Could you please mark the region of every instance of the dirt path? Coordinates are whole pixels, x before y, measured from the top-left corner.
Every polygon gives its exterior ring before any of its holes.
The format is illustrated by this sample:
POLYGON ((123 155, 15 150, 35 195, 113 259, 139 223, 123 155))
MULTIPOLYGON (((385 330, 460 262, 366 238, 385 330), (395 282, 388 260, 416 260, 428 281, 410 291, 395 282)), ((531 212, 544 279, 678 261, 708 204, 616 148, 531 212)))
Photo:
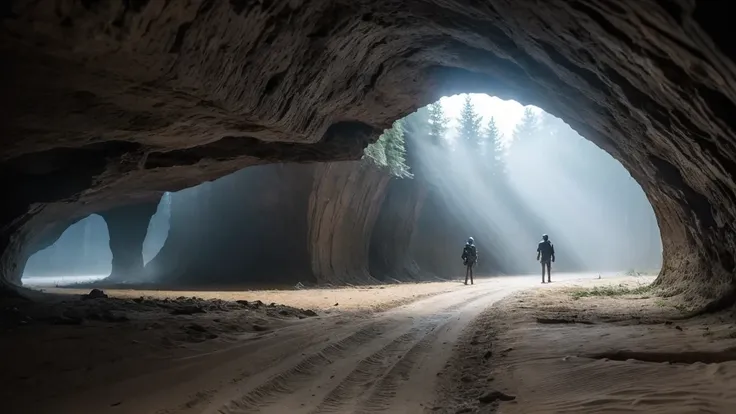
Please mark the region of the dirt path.
POLYGON ((381 312, 348 312, 297 321, 269 332, 245 332, 237 341, 207 351, 174 358, 167 358, 148 374, 109 383, 26 407, 26 412, 65 414, 79 413, 80 406, 93 413, 157 413, 161 414, 218 413, 360 413, 383 412, 421 413, 431 407, 439 372, 444 368, 455 342, 465 327, 482 311, 511 292, 528 285, 528 281, 519 279, 486 279, 473 286, 454 285, 450 291, 381 312))
POLYGON ((255 412, 270 413, 318 413, 423 412, 426 404, 431 402, 436 375, 442 368, 454 341, 467 323, 480 311, 508 293, 508 288, 501 288, 496 284, 479 285, 419 302, 385 313, 358 326, 347 327, 334 333, 334 340, 306 351, 301 355, 262 373, 261 378, 255 378, 218 394, 205 412, 217 412, 230 414, 255 412))
MULTIPOLYGON (((200 298, 177 297, 183 292, 110 291, 111 299, 79 301, 81 308, 71 315, 66 311, 58 318, 62 325, 19 327, 0 340, 0 350, 15 357, 0 370, 0 381, 15 384, 0 390, 0 397, 10 408, 9 414, 30 412, 62 414, 86 412, 103 414, 286 413, 361 413, 382 412, 425 413, 442 407, 435 402, 439 385, 451 376, 452 364, 479 364, 476 360, 456 361, 467 341, 474 342, 463 330, 492 305, 512 293, 538 285, 537 276, 482 279, 472 287, 457 282, 350 289, 258 292, 195 292, 200 298), (206 308, 201 312, 181 314, 180 310, 206 308), (301 308, 308 306, 318 311, 316 316, 301 308), (277 300, 292 307, 265 304, 277 300), (81 317, 79 325, 66 326, 81 317)), ((559 287, 578 278, 592 279, 598 275, 556 275, 559 287)), ((466 387, 464 377, 453 380, 466 387)))
POLYGON ((435 412, 440 413, 661 413, 732 413, 736 404, 736 332, 731 311, 685 320, 681 305, 638 289, 640 281, 633 278, 622 278, 618 280, 590 281, 514 293, 480 314, 460 339, 439 388, 435 412))

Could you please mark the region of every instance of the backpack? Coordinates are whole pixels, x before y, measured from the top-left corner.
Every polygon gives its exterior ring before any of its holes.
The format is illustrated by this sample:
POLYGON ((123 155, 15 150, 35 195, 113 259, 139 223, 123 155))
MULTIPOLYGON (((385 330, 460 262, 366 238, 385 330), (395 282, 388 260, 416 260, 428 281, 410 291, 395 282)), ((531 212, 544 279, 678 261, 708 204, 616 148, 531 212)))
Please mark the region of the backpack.
POLYGON ((477 254, 476 247, 477 246, 473 245, 466 244, 463 251, 463 259, 467 260, 468 262, 473 263, 475 262, 477 258, 477 254))

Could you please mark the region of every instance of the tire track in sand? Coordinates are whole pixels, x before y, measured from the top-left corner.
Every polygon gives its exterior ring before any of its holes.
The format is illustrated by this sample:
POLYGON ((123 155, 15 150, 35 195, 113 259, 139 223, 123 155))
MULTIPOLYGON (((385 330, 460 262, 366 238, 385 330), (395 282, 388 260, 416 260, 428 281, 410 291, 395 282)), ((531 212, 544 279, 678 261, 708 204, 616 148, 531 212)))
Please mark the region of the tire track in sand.
POLYGON ((360 413, 365 413, 388 412, 391 408, 391 403, 397 393, 400 383, 409 380, 409 374, 419 358, 423 354, 430 350, 433 343, 437 338, 441 327, 449 323, 455 314, 448 312, 437 316, 438 322, 434 323, 429 330, 425 331, 425 335, 410 348, 398 362, 396 362, 390 370, 386 372, 374 386, 371 392, 357 404, 357 409, 353 412, 360 413))
POLYGON ((408 380, 408 375, 420 356, 429 350, 432 344, 437 338, 440 328, 449 322, 459 310, 487 296, 487 292, 472 296, 464 301, 445 308, 440 313, 430 316, 423 323, 374 354, 362 360, 353 372, 326 396, 322 403, 309 414, 361 412, 384 412, 388 409, 400 382, 408 380), (359 397, 367 393, 368 398, 359 397))
MULTIPOLYGON (((348 403, 355 405, 356 397, 372 389, 371 398, 363 402, 364 408, 370 412, 386 405, 394 394, 398 380, 397 375, 406 376, 416 361, 417 357, 427 350, 436 337, 436 329, 450 320, 462 308, 487 296, 488 292, 481 292, 439 310, 439 312, 423 316, 408 325, 409 331, 395 338, 378 350, 362 360, 356 362, 356 366, 322 401, 312 412, 348 412, 344 406, 348 403), (375 380, 381 381, 376 385, 375 380)), ((348 357, 363 346, 396 329, 397 321, 386 315, 369 325, 341 340, 331 344, 319 351, 303 359, 296 365, 272 377, 264 383, 240 397, 232 400, 216 411, 221 414, 239 414, 259 412, 279 401, 284 394, 292 394, 321 374, 325 368, 335 361, 348 357)))
POLYGON ((411 348, 416 339, 421 334, 421 328, 415 328, 400 336, 377 352, 360 361, 355 369, 326 396, 320 405, 309 413, 315 414, 320 413, 340 413, 351 412, 344 403, 354 400, 368 389, 378 375, 392 366, 393 362, 411 348))
POLYGON ((293 392, 300 384, 309 380, 312 376, 332 362, 332 360, 344 357, 357 348, 366 343, 371 341, 385 332, 388 323, 373 323, 368 326, 342 339, 303 359, 293 367, 276 375, 261 385, 241 397, 231 401, 219 409, 217 413, 226 414, 240 414, 252 412, 256 412, 261 408, 277 401, 280 395, 293 392))

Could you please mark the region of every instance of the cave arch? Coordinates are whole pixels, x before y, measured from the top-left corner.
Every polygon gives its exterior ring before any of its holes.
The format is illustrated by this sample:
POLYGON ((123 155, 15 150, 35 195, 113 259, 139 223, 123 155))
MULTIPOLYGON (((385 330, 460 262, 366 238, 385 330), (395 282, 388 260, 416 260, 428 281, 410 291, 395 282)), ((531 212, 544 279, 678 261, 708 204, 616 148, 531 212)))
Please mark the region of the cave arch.
POLYGON ((73 224, 66 229, 54 243, 30 256, 24 270, 23 283, 35 286, 85 282, 101 279, 110 274, 111 269, 112 253, 109 247, 109 235, 106 223, 101 215, 93 214, 73 224))
POLYGON ((129 205, 98 212, 82 218, 75 222, 57 223, 45 238, 45 245, 41 244, 36 245, 39 250, 30 255, 24 269, 22 283, 34 286, 53 284, 66 284, 80 282, 89 282, 105 278, 111 282, 143 281, 143 265, 156 255, 162 246, 168 229, 168 195, 165 195, 160 202, 129 205))
POLYGON ((458 278, 459 248, 470 234, 474 236, 482 259, 476 269, 477 274, 537 274, 539 265, 533 260, 533 252, 542 233, 549 233, 558 249, 557 272, 654 272, 661 268, 661 237, 652 208, 643 191, 619 162, 571 129, 568 125, 539 108, 526 108, 514 101, 506 101, 486 95, 457 95, 447 97, 404 118, 402 123, 408 131, 407 158, 413 174, 413 180, 392 180, 374 232, 371 247, 371 274, 380 279, 414 279, 436 275, 446 278, 458 278), (463 115, 466 120, 466 137, 461 136, 463 115), (495 131, 489 138, 489 122, 495 131))
POLYGON ((335 1, 300 3, 193 2, 179 5, 144 2, 130 8, 128 2, 74 3, 57 8, 52 0, 12 2, 2 13, 2 49, 8 63, 0 80, 4 144, 0 154, 0 181, 4 193, 12 195, 0 212, 1 287, 7 292, 19 283, 28 248, 51 223, 80 216, 80 210, 122 204, 164 190, 175 191, 257 163, 352 159, 392 121, 441 96, 461 92, 482 92, 545 108, 619 160, 641 184, 657 214, 663 239, 664 263, 657 284, 701 303, 726 303, 734 300, 736 196, 736 145, 732 115, 736 106, 734 51, 726 34, 730 23, 727 3, 698 1, 645 2, 496 0, 489 2, 384 1, 348 4, 335 1))

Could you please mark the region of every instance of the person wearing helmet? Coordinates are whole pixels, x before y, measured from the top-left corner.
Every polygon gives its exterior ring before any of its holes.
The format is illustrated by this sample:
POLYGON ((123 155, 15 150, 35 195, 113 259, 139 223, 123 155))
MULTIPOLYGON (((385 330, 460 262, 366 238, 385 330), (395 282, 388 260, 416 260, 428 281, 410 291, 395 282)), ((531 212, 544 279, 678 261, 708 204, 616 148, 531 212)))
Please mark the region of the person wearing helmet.
POLYGON ((545 268, 546 270, 547 278, 547 282, 551 284, 551 262, 555 262, 555 254, 554 247, 547 234, 542 235, 542 241, 538 242, 537 255, 537 260, 541 262, 542 268, 542 283, 545 283, 545 268))
POLYGON ((463 249, 462 257, 464 265, 466 266, 465 285, 469 284, 468 283, 468 278, 469 276, 471 285, 474 284, 473 277, 473 268, 476 263, 478 259, 477 250, 476 246, 475 246, 473 237, 469 237, 463 249))

